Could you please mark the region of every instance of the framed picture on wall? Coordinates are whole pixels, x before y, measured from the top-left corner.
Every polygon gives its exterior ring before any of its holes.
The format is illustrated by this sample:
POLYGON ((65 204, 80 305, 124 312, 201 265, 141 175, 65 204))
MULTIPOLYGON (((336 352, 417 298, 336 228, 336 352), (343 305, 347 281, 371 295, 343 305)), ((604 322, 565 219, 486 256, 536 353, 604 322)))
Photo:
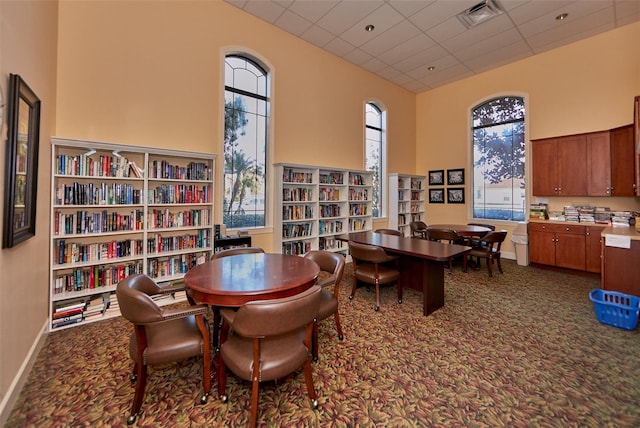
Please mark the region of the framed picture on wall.
POLYGON ((464 204, 465 200, 464 195, 464 188, 447 188, 447 202, 451 204, 464 204))
POLYGON ((463 185, 465 180, 464 179, 464 169, 448 169, 447 172, 447 184, 450 185, 463 185))
POLYGON ((444 185, 444 170, 433 170, 428 172, 429 184, 430 186, 435 185, 444 185))
POLYGON ((441 189, 429 189, 429 203, 444 203, 444 189, 440 188, 441 189))

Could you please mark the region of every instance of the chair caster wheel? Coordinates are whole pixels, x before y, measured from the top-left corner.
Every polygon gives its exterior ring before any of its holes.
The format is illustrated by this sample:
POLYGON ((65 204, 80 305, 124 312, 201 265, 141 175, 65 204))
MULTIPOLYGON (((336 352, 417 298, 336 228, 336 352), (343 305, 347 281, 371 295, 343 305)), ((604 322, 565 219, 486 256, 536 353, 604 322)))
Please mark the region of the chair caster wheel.
POLYGON ((135 415, 131 415, 127 420, 127 424, 130 425, 134 424, 136 422, 137 418, 137 414, 135 415))
POLYGON ((349 298, 349 300, 352 300, 354 296, 352 295, 350 295, 349 298))
POLYGON ((403 302, 402 298, 401 300, 400 298, 398 301, 399 304, 402 304, 403 302))
POLYGON ((319 403, 317 399, 316 399, 314 400, 313 400, 312 404, 313 410, 318 409, 319 405, 319 403))
POLYGON ((137 380, 137 376, 136 374, 132 374, 131 376, 130 374, 130 381, 132 384, 136 382, 137 380))
POLYGON ((338 334, 338 338, 340 341, 344 340, 344 335, 340 334, 339 336, 338 334))
POLYGON ((315 364, 316 363, 319 361, 319 358, 317 357, 313 357, 312 360, 315 364))
POLYGON ((377 311, 375 312, 379 311, 379 306, 375 306, 374 309, 374 311, 377 311))
POLYGON ((224 395, 220 396, 220 400, 224 403, 226 403, 228 401, 228 397, 225 393, 224 395))
POLYGON ((206 404, 208 401, 209 393, 204 393, 200 400, 200 404, 206 404))

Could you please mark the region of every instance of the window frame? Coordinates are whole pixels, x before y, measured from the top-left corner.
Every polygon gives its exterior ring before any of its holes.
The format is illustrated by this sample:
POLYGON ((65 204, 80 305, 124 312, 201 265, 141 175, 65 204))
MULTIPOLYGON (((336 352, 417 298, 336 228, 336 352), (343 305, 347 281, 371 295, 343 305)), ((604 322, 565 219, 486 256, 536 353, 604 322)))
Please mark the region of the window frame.
MULTIPOLYGON (((502 223, 506 225, 517 223, 528 219, 527 210, 528 204, 531 199, 530 188, 530 156, 529 133, 529 101, 528 94, 515 91, 495 94, 479 100, 472 104, 468 110, 468 117, 469 123, 468 128, 469 136, 468 140, 469 148, 469 155, 470 177, 469 181, 471 188, 469 194, 470 201, 468 211, 468 219, 475 221, 488 221, 499 224, 502 223), (524 129, 523 136, 524 170, 522 179, 524 184, 523 219, 504 219, 475 217, 476 180, 475 176, 474 139, 474 111, 480 107, 492 101, 506 98, 521 98, 524 109, 524 113, 522 120, 524 129)), ((517 122, 514 120, 507 120, 507 121, 496 123, 496 125, 512 122, 517 122)), ((513 184, 511 189, 514 189, 513 184)))
POLYGON ((372 219, 384 219, 387 215, 387 202, 386 198, 387 192, 387 182, 386 178, 387 174, 387 146, 386 137, 387 111, 383 104, 375 100, 367 100, 364 106, 364 169, 369 171, 367 164, 368 150, 367 150, 369 138, 368 137, 368 130, 378 131, 380 135, 379 148, 380 152, 378 166, 379 164, 378 184, 378 202, 377 206, 378 214, 376 217, 372 212, 372 219), (378 111, 380 119, 380 126, 378 127, 368 124, 367 117, 369 105, 377 111, 378 111))

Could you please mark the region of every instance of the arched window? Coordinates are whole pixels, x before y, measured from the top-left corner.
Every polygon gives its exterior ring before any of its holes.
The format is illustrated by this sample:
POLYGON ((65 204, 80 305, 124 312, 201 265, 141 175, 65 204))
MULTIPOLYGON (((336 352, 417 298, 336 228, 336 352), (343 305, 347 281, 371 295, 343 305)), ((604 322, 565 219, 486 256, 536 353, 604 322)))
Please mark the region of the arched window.
POLYGON ((373 217, 381 217, 383 214, 382 204, 383 198, 383 185, 386 174, 385 160, 384 125, 384 112, 375 104, 370 102, 366 104, 365 113, 365 154, 366 170, 373 171, 373 209, 372 213, 373 217))
POLYGON ((224 180, 223 220, 227 228, 241 228, 262 227, 266 225, 266 177, 269 100, 268 87, 268 74, 265 68, 249 57, 238 54, 230 54, 225 57, 225 89, 224 180))
POLYGON ((525 178, 525 112, 524 97, 506 96, 489 100, 473 108, 472 112, 473 152, 473 218, 513 221, 524 221, 526 211, 525 178))

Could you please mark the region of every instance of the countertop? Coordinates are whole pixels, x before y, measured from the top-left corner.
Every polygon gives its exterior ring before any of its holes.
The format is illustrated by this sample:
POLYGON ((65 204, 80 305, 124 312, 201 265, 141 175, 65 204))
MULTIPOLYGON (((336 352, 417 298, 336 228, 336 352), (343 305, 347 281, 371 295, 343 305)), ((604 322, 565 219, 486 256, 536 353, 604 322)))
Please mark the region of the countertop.
POLYGON ((606 235, 616 236, 627 236, 634 240, 640 240, 640 230, 633 226, 626 227, 624 226, 616 226, 614 227, 602 224, 588 223, 573 222, 559 221, 536 219, 529 219, 529 222, 534 223, 561 224, 566 224, 586 226, 597 227, 605 227, 601 233, 602 236, 608 236, 606 235))

